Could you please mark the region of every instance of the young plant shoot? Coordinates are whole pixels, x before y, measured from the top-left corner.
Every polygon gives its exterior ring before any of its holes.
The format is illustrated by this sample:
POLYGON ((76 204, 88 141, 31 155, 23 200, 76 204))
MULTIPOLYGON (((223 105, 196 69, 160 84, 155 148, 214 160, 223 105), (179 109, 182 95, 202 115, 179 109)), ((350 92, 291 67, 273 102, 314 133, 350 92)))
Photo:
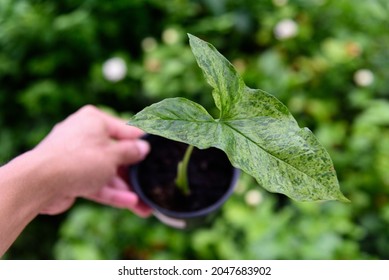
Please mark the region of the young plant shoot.
POLYGON ((194 148, 194 146, 190 145, 189 145, 186 150, 183 160, 178 163, 177 170, 177 176, 175 181, 176 185, 184 195, 189 195, 190 193, 190 189, 188 181, 188 166, 190 158, 194 148))
MULTIPOLYGON (((169 98, 145 108, 130 120, 129 124, 140 128, 146 132, 189 144, 200 149, 215 147, 224 151, 233 165, 254 177, 262 187, 271 192, 283 193, 293 199, 300 201, 335 200, 348 201, 341 191, 332 161, 328 153, 308 128, 300 128, 286 106, 273 96, 261 90, 248 88, 231 63, 210 44, 190 34, 189 40, 192 51, 199 66, 202 70, 206 80, 213 89, 212 95, 216 106, 220 112, 219 116, 216 120, 200 105, 184 98, 169 98)), ((188 181, 185 174, 190 156, 186 156, 181 165, 177 182, 188 181)))

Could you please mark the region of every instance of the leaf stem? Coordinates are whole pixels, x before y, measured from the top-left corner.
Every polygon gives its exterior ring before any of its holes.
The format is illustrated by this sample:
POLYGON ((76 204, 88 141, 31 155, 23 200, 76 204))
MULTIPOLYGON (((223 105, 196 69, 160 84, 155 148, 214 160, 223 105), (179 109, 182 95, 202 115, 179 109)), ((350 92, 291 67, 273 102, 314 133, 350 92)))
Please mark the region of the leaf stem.
POLYGON ((177 176, 175 180, 176 185, 181 192, 185 195, 189 195, 190 193, 189 185, 188 180, 188 174, 187 176, 188 171, 188 167, 189 161, 194 147, 195 146, 189 145, 184 155, 183 160, 178 163, 177 172, 177 176))

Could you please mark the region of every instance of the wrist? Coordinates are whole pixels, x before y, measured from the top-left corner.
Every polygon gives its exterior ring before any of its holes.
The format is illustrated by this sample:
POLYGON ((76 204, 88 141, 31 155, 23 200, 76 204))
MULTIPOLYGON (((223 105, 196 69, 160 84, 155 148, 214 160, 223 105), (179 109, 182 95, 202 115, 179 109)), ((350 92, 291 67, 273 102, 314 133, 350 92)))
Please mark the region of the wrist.
POLYGON ((43 166, 48 165, 45 159, 40 157, 32 152, 27 152, 8 163, 0 168, 0 189, 1 193, 0 198, 0 256, 4 253, 22 231, 27 224, 38 215, 40 211, 53 195, 45 186, 49 180, 49 172, 43 166))
POLYGON ((54 182, 55 166, 48 156, 37 152, 34 149, 19 156, 1 168, 0 173, 2 179, 0 179, 0 184, 2 188, 2 192, 7 194, 5 197, 10 205, 16 209, 19 214, 23 215, 24 211, 26 217, 34 218, 47 203, 55 197, 56 190, 54 182))

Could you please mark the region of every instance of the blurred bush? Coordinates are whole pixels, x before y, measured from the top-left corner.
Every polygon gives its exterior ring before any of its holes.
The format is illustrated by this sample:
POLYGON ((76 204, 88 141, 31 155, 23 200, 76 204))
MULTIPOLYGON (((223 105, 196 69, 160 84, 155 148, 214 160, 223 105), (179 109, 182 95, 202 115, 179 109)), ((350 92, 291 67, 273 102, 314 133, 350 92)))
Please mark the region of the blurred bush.
POLYGON ((255 184, 250 177, 242 176, 235 196, 229 200, 213 226, 189 232, 181 232, 165 227, 152 218, 143 220, 128 212, 80 201, 69 213, 54 217, 40 217, 31 223, 7 254, 5 258, 127 259, 389 259, 389 92, 389 33, 389 4, 386 0, 356 1, 338 0, 274 0, 270 1, 244 0, 119 0, 115 1, 77 0, 46 1, 42 0, 0 0, 0 162, 4 163, 13 157, 31 148, 41 140, 55 123, 85 104, 90 103, 125 117, 152 103, 167 97, 183 96, 199 102, 213 111, 211 94, 189 49, 186 33, 192 33, 214 44, 236 67, 249 86, 263 89, 275 95, 289 107, 301 126, 310 127, 333 157, 342 189, 352 202, 348 205, 336 202, 314 203, 298 203, 278 195, 265 192, 255 184))

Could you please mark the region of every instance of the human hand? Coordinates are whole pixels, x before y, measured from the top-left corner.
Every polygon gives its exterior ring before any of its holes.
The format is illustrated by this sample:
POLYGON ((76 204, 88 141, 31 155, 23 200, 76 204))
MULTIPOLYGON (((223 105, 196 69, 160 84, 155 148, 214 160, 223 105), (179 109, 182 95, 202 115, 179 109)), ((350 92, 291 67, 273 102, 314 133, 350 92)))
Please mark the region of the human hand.
POLYGON ((50 181, 50 197, 40 212, 46 214, 58 214, 68 209, 74 202, 77 197, 83 197, 104 204, 116 207, 129 209, 140 216, 144 217, 150 214, 151 210, 141 202, 136 194, 131 191, 124 174, 125 167, 143 159, 149 151, 149 145, 145 141, 138 139, 144 133, 137 128, 125 125, 123 121, 104 113, 93 106, 87 105, 54 127, 51 132, 32 152, 39 153, 39 156, 47 159, 49 163, 47 167, 53 175, 50 181))

